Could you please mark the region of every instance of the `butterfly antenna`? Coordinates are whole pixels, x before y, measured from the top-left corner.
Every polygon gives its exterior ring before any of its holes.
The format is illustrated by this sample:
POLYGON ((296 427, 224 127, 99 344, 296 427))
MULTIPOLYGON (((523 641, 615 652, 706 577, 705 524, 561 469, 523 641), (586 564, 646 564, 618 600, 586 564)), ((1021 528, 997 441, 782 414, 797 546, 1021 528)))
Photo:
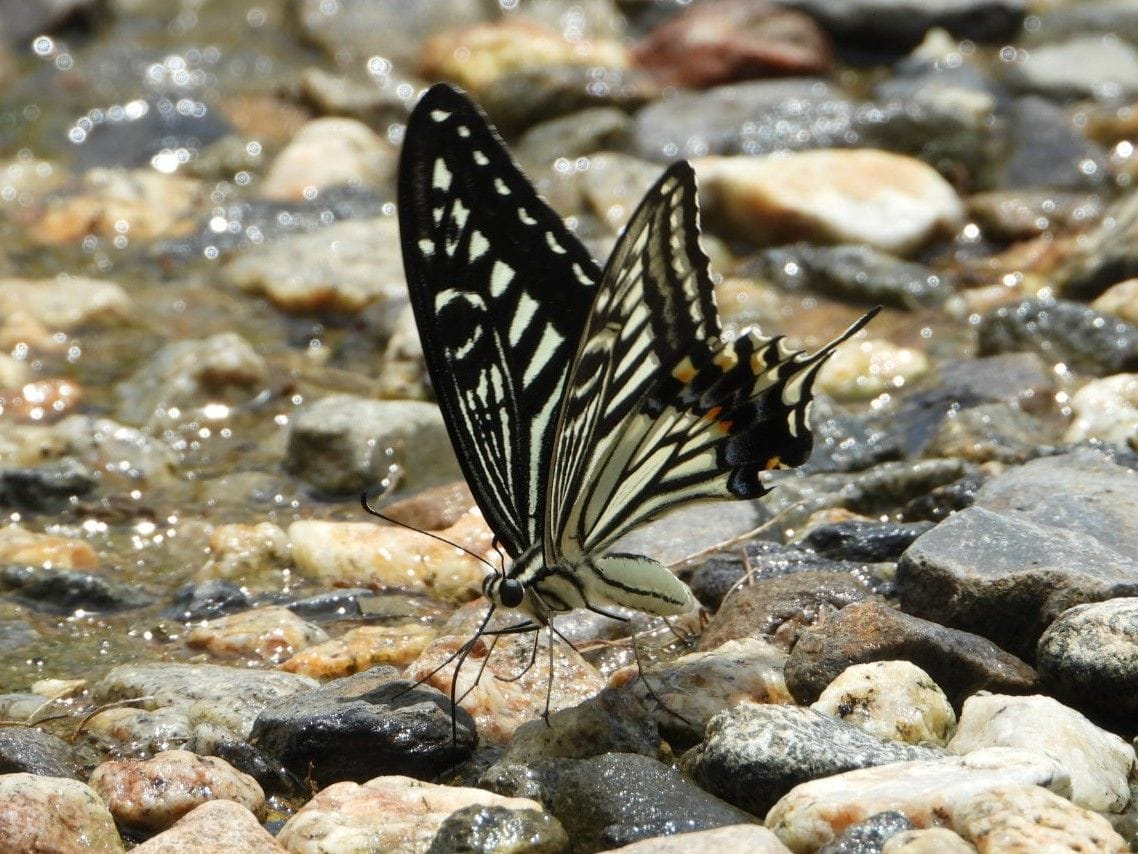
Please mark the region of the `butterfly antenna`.
POLYGON ((483 556, 462 545, 449 540, 438 534, 398 520, 375 509, 370 505, 367 491, 361 494, 361 505, 367 513, 390 523, 426 536, 460 550, 488 567, 496 573, 501 572, 483 556))

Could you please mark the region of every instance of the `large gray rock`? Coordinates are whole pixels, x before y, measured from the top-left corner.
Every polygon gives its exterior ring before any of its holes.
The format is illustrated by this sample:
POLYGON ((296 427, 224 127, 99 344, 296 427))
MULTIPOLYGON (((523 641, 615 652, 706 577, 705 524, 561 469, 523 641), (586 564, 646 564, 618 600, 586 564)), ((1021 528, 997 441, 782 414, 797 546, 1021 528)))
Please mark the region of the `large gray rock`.
POLYGON ((955 514, 918 539, 902 556, 897 572, 897 590, 904 611, 989 638, 1007 650, 1031 661, 1040 635, 1060 613, 1078 604, 1138 593, 1138 473, 1111 461, 1104 454, 1086 448, 1063 455, 1038 459, 989 481, 980 489, 974 506, 955 514))

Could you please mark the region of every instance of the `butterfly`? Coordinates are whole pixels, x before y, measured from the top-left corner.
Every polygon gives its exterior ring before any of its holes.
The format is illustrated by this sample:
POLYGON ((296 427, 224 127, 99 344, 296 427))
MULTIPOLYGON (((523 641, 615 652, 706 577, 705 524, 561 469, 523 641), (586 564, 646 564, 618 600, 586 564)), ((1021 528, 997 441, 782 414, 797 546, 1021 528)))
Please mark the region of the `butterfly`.
POLYGON ((665 565, 645 556, 611 550, 628 531, 679 505, 706 499, 754 499, 764 494, 763 471, 805 463, 813 445, 808 420, 814 378, 834 349, 868 323, 872 311, 811 356, 751 327, 730 338, 721 329, 707 258, 699 243, 699 214, 693 168, 683 161, 667 168, 632 215, 603 269, 527 180, 480 109, 457 89, 442 83, 427 90, 409 117, 403 142, 398 184, 398 211, 405 272, 429 376, 459 462, 482 514, 513 563, 487 576, 482 589, 492 607, 519 610, 532 628, 542 628, 559 612, 622 606, 661 616, 683 614, 696 606, 692 592, 665 565))

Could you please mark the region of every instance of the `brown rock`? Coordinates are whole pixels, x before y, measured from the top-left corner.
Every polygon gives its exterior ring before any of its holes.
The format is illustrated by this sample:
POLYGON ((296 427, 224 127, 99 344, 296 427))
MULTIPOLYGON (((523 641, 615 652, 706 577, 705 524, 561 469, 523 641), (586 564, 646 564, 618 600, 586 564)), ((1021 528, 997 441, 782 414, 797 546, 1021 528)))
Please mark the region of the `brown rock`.
POLYGON ((843 608, 834 618, 802 632, 787 662, 785 673, 788 688, 800 704, 814 702, 826 686, 851 664, 881 660, 907 660, 922 668, 942 689, 957 709, 969 695, 983 689, 1001 693, 1024 694, 1036 691, 1037 677, 1033 668, 984 638, 909 615, 878 602, 859 602, 843 608))
POLYGON ((807 15, 759 0, 721 0, 690 7, 657 28, 634 49, 634 58, 642 66, 651 70, 663 84, 700 88, 736 81, 779 76, 820 74, 829 70, 832 64, 830 41, 820 27, 807 15))

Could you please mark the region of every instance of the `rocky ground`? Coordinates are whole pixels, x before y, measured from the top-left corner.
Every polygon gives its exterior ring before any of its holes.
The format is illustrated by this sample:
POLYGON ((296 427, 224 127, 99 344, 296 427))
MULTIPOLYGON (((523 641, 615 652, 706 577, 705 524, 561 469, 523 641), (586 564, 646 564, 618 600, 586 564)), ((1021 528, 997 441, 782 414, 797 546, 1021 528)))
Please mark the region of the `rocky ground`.
POLYGON ((795 0, 432 2, 276 0, 222 4, 32 0, 4 13, 0 41, 0 821, 1 851, 538 851, 1005 852, 1138 850, 1134 738, 1138 725, 1138 9, 1129 0, 795 0), (760 500, 690 507, 634 533, 624 545, 672 564, 704 609, 674 622, 573 613, 557 623, 565 642, 530 635, 483 638, 459 674, 450 658, 481 624, 483 563, 453 546, 366 516, 357 497, 369 489, 388 514, 498 563, 433 404, 403 277, 394 199, 401 132, 419 94, 437 79, 459 84, 483 105, 538 188, 599 259, 665 164, 684 157, 694 164, 721 314, 729 331, 753 323, 813 350, 874 304, 887 309, 832 359, 816 385, 814 457, 760 500))

